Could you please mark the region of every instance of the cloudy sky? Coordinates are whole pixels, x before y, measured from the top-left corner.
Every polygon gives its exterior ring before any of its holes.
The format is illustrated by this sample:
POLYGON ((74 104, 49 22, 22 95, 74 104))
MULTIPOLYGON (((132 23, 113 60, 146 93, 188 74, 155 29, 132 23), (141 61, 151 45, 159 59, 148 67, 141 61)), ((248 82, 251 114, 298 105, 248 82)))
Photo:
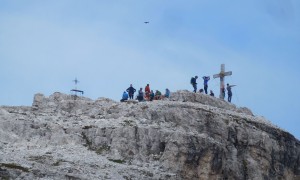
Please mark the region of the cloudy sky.
MULTIPOLYGON (((193 90, 189 82, 192 76, 212 75, 220 71, 220 64, 226 64, 226 70, 234 72, 232 76, 225 79, 226 83, 237 84, 233 89, 233 104, 249 107, 257 115, 265 117, 276 125, 288 131, 300 140, 300 79, 300 0, 294 0, 171 0, 87 0, 61 0, 57 1, 49 0, 0 0, 0 70, 1 84, 0 105, 31 105, 34 93, 42 93, 48 96, 55 92, 69 93, 74 86, 72 81, 76 76, 80 82, 77 87, 85 91, 85 96, 94 99, 101 97, 107 97, 116 100, 120 99, 123 91, 132 83, 135 88, 144 87, 149 82, 151 89, 164 91, 167 87, 172 91, 187 89, 193 90), (143 22, 150 21, 149 25, 143 22)), ((209 87, 218 96, 219 79, 212 79, 209 83, 209 87)), ((197 81, 202 85, 202 80, 197 81)))

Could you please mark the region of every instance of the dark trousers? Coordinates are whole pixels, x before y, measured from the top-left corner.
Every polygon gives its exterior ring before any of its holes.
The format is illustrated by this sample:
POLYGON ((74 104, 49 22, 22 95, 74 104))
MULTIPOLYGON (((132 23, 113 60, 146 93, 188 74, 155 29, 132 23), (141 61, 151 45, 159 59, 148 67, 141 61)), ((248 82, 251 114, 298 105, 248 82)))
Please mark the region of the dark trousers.
POLYGON ((194 91, 192 91, 196 93, 197 91, 197 84, 193 84, 194 91))
POLYGON ((231 102, 232 94, 228 94, 228 102, 231 102))
POLYGON ((129 99, 133 99, 133 94, 129 94, 129 99))
POLYGON ((208 85, 204 85, 204 89, 206 95, 207 93, 208 85))

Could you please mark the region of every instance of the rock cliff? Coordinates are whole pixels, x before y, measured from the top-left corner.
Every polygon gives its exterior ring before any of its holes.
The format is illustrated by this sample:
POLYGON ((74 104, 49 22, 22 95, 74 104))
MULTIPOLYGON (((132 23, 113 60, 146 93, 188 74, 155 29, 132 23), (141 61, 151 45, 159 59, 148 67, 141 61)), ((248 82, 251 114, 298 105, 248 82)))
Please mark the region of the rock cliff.
POLYGON ((122 103, 105 98, 100 98, 95 101, 87 98, 55 93, 49 97, 39 94, 35 95, 33 105, 29 107, 0 107, 0 179, 126 179, 175 179, 229 179, 300 179, 300 142, 290 134, 273 125, 264 118, 255 116, 246 108, 240 108, 219 99, 203 94, 197 94, 184 91, 179 91, 172 94, 171 99, 149 102, 143 102, 137 103, 133 101, 122 103))

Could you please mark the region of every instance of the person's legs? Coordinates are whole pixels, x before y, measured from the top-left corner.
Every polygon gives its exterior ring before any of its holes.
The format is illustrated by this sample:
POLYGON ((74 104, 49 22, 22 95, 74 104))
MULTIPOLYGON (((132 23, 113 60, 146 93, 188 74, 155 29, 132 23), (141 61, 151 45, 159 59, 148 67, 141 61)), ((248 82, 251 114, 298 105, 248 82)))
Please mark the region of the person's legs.
POLYGON ((208 85, 204 85, 205 94, 207 94, 208 85))
POLYGON ((196 94, 197 90, 197 84, 193 84, 194 91, 196 94))
POLYGON ((231 102, 231 99, 232 95, 228 95, 228 102, 231 102))

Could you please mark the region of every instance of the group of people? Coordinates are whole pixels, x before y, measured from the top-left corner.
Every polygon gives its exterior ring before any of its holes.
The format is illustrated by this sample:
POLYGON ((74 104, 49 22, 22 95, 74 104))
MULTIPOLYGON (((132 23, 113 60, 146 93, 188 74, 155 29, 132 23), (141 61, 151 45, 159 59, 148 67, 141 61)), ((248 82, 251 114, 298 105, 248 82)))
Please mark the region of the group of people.
MULTIPOLYGON (((144 87, 145 91, 143 91, 143 88, 139 88, 141 89, 138 92, 138 96, 137 94, 136 98, 139 102, 143 101, 147 101, 160 100, 164 98, 169 98, 170 96, 170 90, 167 88, 166 88, 164 96, 159 90, 156 90, 155 94, 153 90, 150 90, 150 86, 148 83, 145 88, 144 87)), ((128 99, 132 99, 134 98, 134 94, 136 91, 136 89, 130 83, 130 86, 127 90, 123 92, 122 99, 119 101, 124 102, 128 100, 128 99)))
MULTIPOLYGON (((201 93, 205 92, 205 94, 208 94, 207 89, 208 91, 208 82, 210 79, 210 77, 208 76, 204 76, 202 77, 204 81, 204 89, 205 90, 201 89, 198 91, 201 93)), ((192 85, 194 89, 193 92, 197 93, 197 82, 198 76, 194 76, 196 77, 192 77, 190 82, 192 85)), ((232 92, 231 88, 235 86, 236 85, 229 85, 227 82, 227 87, 226 87, 228 95, 228 102, 231 102, 232 96, 232 92)), ((225 98, 225 87, 221 87, 221 91, 222 93, 220 97, 223 99, 225 98)), ((214 96, 214 94, 212 90, 210 90, 210 96, 214 96)))
MULTIPOLYGON (((136 97, 136 98, 139 102, 144 101, 160 100, 164 98, 169 98, 170 96, 170 89, 166 88, 164 96, 158 89, 154 94, 154 90, 150 90, 150 86, 151 85, 147 84, 143 92, 143 88, 140 88, 136 97)), ((122 97, 121 102, 127 101, 129 99, 134 99, 134 94, 136 90, 130 83, 130 87, 126 89, 123 93, 122 97)), ((208 81, 210 80, 210 76, 203 76, 203 82, 204 88, 199 90, 200 93, 203 93, 208 94, 208 81)), ((232 96, 232 92, 231 88, 235 86, 236 85, 229 85, 227 82, 227 88, 226 86, 228 97, 228 102, 231 102, 232 96)), ((190 82, 194 88, 193 92, 197 93, 197 82, 198 76, 196 76, 191 78, 190 82)), ((225 97, 225 87, 221 87, 221 93, 220 98, 224 99, 225 97)), ((210 96, 214 96, 214 94, 212 90, 210 90, 210 96)))

